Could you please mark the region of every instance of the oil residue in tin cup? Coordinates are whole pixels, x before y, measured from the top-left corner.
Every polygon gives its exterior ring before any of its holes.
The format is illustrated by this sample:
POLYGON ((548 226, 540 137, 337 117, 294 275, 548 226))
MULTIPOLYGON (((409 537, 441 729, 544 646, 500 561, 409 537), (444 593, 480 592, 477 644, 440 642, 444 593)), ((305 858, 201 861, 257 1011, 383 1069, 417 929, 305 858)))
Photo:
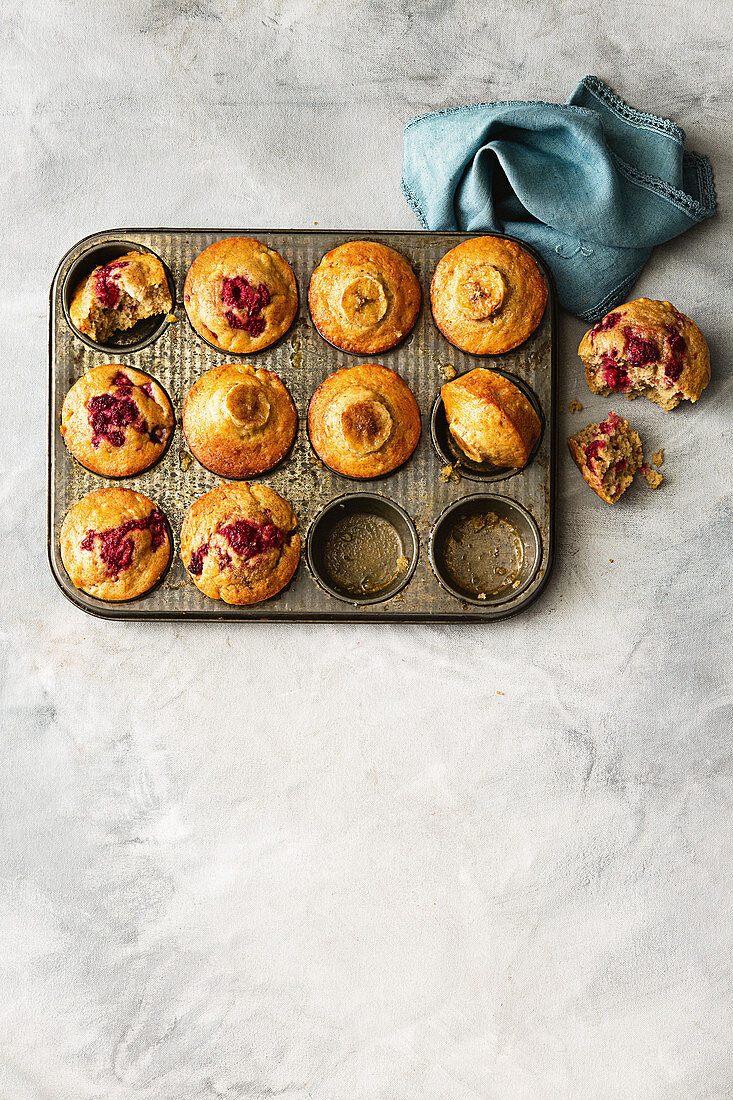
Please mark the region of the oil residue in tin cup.
POLYGON ((354 596, 375 594, 388 587, 408 565, 399 534, 393 525, 383 516, 365 513, 357 513, 344 516, 335 523, 326 537, 323 553, 323 562, 331 584, 354 596))
POLYGON ((524 549, 522 540, 518 532, 510 522, 490 511, 472 513, 459 518, 446 540, 444 555, 445 570, 459 588, 480 598, 498 595, 516 586, 524 563, 524 549))

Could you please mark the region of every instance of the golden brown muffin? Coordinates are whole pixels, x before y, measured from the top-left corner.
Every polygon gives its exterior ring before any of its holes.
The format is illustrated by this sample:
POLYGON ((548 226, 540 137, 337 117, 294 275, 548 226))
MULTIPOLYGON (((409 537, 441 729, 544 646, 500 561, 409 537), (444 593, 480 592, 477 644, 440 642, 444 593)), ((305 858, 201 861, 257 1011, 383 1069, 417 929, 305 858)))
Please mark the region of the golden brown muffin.
POLYGON ((591 391, 606 396, 614 392, 623 393, 629 400, 644 395, 667 411, 674 409, 684 398, 696 402, 710 379, 710 363, 708 346, 697 325, 668 302, 642 298, 617 307, 584 336, 579 348, 579 354, 585 365, 586 380, 591 391))
POLYGON ((200 590, 212 599, 222 599, 227 603, 240 605, 257 603, 273 596, 286 586, 297 569, 300 553, 300 537, 297 531, 297 520, 290 505, 273 490, 263 485, 243 483, 220 485, 200 497, 189 508, 181 530, 181 556, 187 570, 200 590))
POLYGON ((298 423, 297 412, 290 393, 276 374, 247 364, 228 364, 212 368, 197 381, 187 395, 182 414, 183 430, 191 450, 202 465, 223 477, 238 478, 257 475, 271 469, 287 454, 294 440, 298 423))
POLYGON ((174 413, 167 395, 157 383, 147 375, 128 367, 113 363, 92 368, 73 385, 64 399, 61 420, 61 433, 72 455, 87 469, 106 477, 128 477, 140 473, 155 463, 164 451, 175 424, 174 413))
POLYGON ((467 352, 483 355, 504 353, 526 341, 542 320, 547 298, 547 286, 535 259, 515 242, 492 236, 484 236, 465 241, 450 250, 438 263, 431 283, 431 306, 436 325, 450 343, 467 352))
POLYGON ((171 545, 164 515, 151 499, 142 494, 126 488, 115 487, 96 490, 87 495, 68 512, 61 527, 60 542, 62 561, 74 585, 96 598, 111 601, 127 600, 140 596, 157 583, 167 569, 171 554, 171 545))
POLYGON ((458 445, 471 461, 488 463, 501 467, 522 468, 526 463, 541 433, 540 420, 530 401, 514 384, 501 375, 484 368, 477 368, 440 387, 449 430, 458 445))
POLYGON ((327 377, 311 398, 308 415, 308 427, 311 444, 324 463, 336 472, 355 478, 374 478, 384 476, 403 464, 410 456, 417 445, 421 431, 420 413, 415 397, 403 379, 395 371, 380 365, 368 363, 339 370, 327 377))
POLYGON ((170 312, 173 303, 164 267, 158 258, 148 253, 132 251, 105 265, 95 268, 92 273, 78 284, 73 294, 69 310, 73 326, 96 342, 103 343, 116 331, 129 329, 141 319, 170 312))
POLYGON ((591 424, 567 439, 571 455, 586 481, 602 500, 614 505, 632 482, 637 469, 642 468, 643 458, 641 441, 637 433, 631 428, 626 420, 611 411, 606 420, 599 424, 591 424))
POLYGON ((365 241, 350 241, 339 246, 325 255, 311 277, 309 292, 309 306, 314 324, 324 338, 341 350, 361 354, 376 354, 394 347, 410 332, 418 316, 421 299, 420 285, 408 261, 397 251, 380 243, 365 241))
POLYGON ((278 253, 255 239, 243 237, 234 237, 215 242, 195 258, 187 274, 184 289, 184 304, 193 327, 205 339, 219 348, 238 354, 247 354, 261 350, 278 340, 290 328, 298 308, 297 284, 291 267, 278 253))

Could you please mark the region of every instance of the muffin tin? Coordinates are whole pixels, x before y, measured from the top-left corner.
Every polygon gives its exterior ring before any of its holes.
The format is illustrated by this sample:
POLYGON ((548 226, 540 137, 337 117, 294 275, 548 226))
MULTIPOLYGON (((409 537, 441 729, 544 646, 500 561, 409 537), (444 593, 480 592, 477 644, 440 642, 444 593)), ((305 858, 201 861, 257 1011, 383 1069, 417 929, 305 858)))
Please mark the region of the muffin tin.
POLYGON ((521 347, 500 356, 473 356, 453 348, 433 324, 429 299, 430 280, 440 258, 456 244, 477 234, 411 232, 238 230, 121 229, 92 235, 77 243, 61 261, 52 283, 50 312, 48 547, 51 570, 63 593, 81 610, 107 619, 143 620, 475 622, 500 619, 526 608, 545 586, 553 562, 556 452, 555 298, 551 275, 529 246, 549 286, 548 304, 539 327, 521 347), (299 413, 299 429, 293 449, 278 467, 258 479, 288 499, 298 517, 304 544, 300 567, 288 587, 271 600, 251 606, 233 606, 205 598, 188 576, 178 555, 180 525, 191 502, 221 481, 192 458, 180 428, 180 409, 190 386, 211 366, 241 359, 277 372, 290 390, 299 413), (95 266, 134 248, 155 253, 166 266, 175 302, 182 303, 182 286, 191 261, 215 240, 237 235, 255 237, 281 253, 295 271, 300 298, 297 318, 283 340, 248 357, 218 350, 196 335, 179 303, 177 324, 160 317, 120 335, 119 341, 102 348, 71 328, 66 313, 72 286, 95 266), (310 448, 306 425, 309 398, 331 371, 366 359, 398 370, 416 396, 422 417, 422 436, 413 456, 397 472, 383 478, 355 482, 326 468, 310 448), (108 484, 124 484, 150 496, 165 513, 173 532, 174 556, 165 579, 145 596, 122 604, 97 600, 74 588, 61 563, 58 537, 65 512, 88 492, 108 484), (371 239, 394 247, 410 261, 421 283, 423 300, 417 324, 408 338, 391 351, 367 357, 339 352, 316 332, 307 308, 309 278, 324 254, 346 240, 371 239), (152 375, 169 393, 178 419, 172 442, 154 468, 121 482, 96 476, 78 465, 66 450, 59 428, 62 401, 72 384, 91 367, 115 360, 152 375), (479 366, 503 372, 529 396, 539 413, 544 430, 529 462, 521 471, 482 470, 467 461, 459 464, 447 435, 439 388, 448 378, 479 366), (467 539, 461 560, 470 571, 486 556, 485 531, 498 521, 504 535, 510 523, 521 542, 516 579, 495 595, 479 592, 445 558, 449 538, 467 522, 478 538, 467 539))

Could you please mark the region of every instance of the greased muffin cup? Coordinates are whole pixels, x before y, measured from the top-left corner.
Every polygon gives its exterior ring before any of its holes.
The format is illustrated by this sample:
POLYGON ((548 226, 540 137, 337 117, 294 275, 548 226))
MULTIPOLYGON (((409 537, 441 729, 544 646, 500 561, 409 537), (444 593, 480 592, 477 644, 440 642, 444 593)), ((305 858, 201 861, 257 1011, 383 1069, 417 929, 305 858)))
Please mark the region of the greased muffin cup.
MULTIPOLYGON (((538 328, 521 346, 483 361, 450 345, 435 325, 429 308, 421 308, 412 331, 394 347, 365 359, 333 348, 315 328, 303 292, 288 332, 250 357, 207 344, 178 312, 182 323, 169 325, 143 349, 105 354, 78 339, 64 317, 61 290, 70 267, 93 246, 115 245, 112 258, 135 246, 155 252, 169 269, 180 302, 186 277, 196 258, 219 241, 245 237, 256 240, 285 259, 302 291, 325 255, 350 242, 372 240, 400 253, 418 279, 423 297, 429 296, 430 280, 441 258, 468 236, 459 234, 238 230, 119 230, 97 234, 73 247, 62 262, 52 290, 50 348, 49 556, 53 573, 63 593, 86 613, 122 620, 413 622, 478 622, 499 620, 528 606, 549 577, 554 545, 553 520, 556 455, 554 302, 551 280, 540 260, 536 261, 551 292, 538 328), (277 493, 296 515, 304 562, 274 595, 249 590, 259 601, 233 604, 206 594, 176 551, 161 581, 131 601, 104 599, 74 587, 61 559, 59 536, 65 514, 87 494, 111 485, 107 475, 88 471, 69 453, 60 430, 63 401, 71 388, 86 372, 112 362, 151 377, 168 393, 178 421, 163 456, 126 484, 153 500, 170 521, 171 538, 178 548, 184 520, 192 504, 221 484, 258 485, 277 493), (423 431, 400 456, 402 465, 362 468, 356 478, 329 468, 309 443, 307 416, 310 400, 326 379, 372 363, 402 379, 413 398, 423 431), (450 592, 437 578, 428 551, 432 530, 445 509, 483 488, 528 510, 540 531, 540 565, 525 587, 525 575, 507 597, 467 600, 450 592), (291 447, 275 465, 234 482, 232 466, 209 470, 200 459, 218 466, 216 433, 204 432, 214 450, 207 456, 191 432, 191 447, 182 429, 181 414, 187 395, 212 371, 228 367, 277 376, 290 394, 299 419, 291 447), (479 366, 503 373, 534 401, 543 426, 541 437, 522 470, 499 470, 478 484, 470 478, 474 472, 451 451, 440 458, 431 439, 430 416, 443 384, 479 366), (417 543, 408 538, 392 506, 400 508, 414 527, 417 543), (345 508, 329 507, 345 495, 356 500, 345 508), (378 499, 381 513, 366 508, 370 495, 378 499)), ((236 417, 249 437, 259 433, 265 413, 246 386, 231 399, 236 417)), ((381 451, 377 417, 374 431, 364 423, 364 443, 381 451)), ((216 551, 229 552, 214 539, 207 554, 216 559, 216 551)), ((235 545, 246 550, 246 540, 234 532, 235 545)), ((230 378, 225 397, 241 383, 230 378)), ((205 541, 187 550, 194 555, 205 541)))
POLYGON ((419 540, 414 523, 406 511, 393 501, 374 493, 347 494, 332 501, 316 516, 308 532, 306 548, 308 566, 318 584, 330 595, 339 600, 358 605, 378 604, 394 598, 407 586, 416 568, 419 551, 419 540))
POLYGON ((542 557, 541 537, 536 522, 528 511, 512 499, 489 494, 475 494, 457 501, 447 507, 438 519, 431 534, 429 548, 430 563, 440 584, 456 599, 470 605, 495 608, 518 596, 530 585, 540 566, 542 557))

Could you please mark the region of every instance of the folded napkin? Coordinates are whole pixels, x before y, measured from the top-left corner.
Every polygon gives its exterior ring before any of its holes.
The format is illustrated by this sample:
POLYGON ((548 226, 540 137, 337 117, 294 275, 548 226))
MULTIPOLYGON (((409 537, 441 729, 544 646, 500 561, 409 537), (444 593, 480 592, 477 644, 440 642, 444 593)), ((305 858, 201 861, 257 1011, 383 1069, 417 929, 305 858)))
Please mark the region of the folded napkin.
POLYGON ((580 318, 593 323, 621 301, 642 270, 655 245, 668 240, 715 213, 716 201, 712 170, 706 157, 684 150, 685 132, 670 121, 631 108, 597 77, 586 76, 564 105, 539 102, 498 102, 447 109, 413 119, 405 128, 402 191, 425 229, 471 232, 496 231, 516 236, 535 247, 553 272, 561 305, 580 318))

